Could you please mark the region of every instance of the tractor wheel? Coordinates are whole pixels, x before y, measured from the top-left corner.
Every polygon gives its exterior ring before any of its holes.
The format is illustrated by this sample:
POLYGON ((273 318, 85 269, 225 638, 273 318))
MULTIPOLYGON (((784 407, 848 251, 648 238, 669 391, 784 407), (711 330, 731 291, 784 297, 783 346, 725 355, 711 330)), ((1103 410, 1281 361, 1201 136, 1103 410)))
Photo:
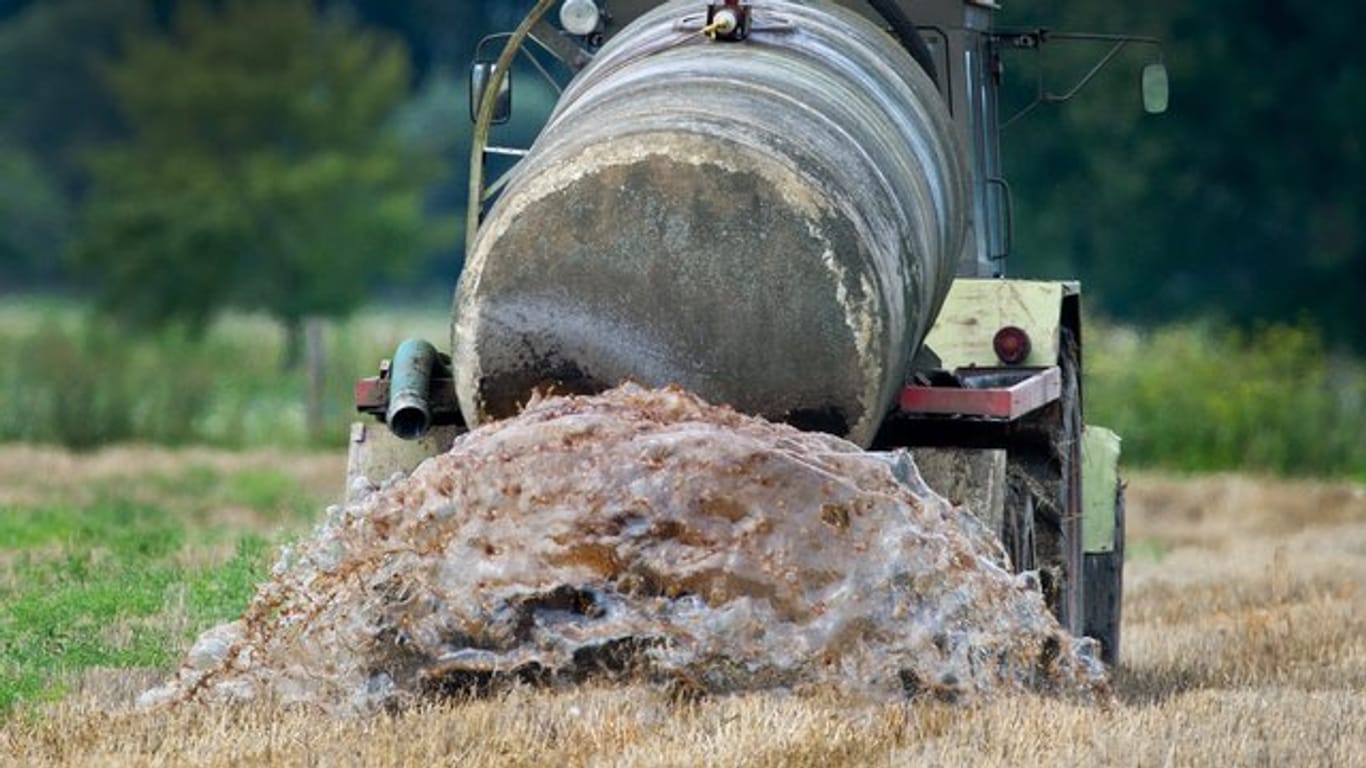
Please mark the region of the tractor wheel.
POLYGON ((1002 538, 1017 570, 1037 570, 1041 590, 1049 608, 1069 634, 1082 634, 1086 601, 1082 539, 1081 468, 1082 421, 1078 351, 1070 333, 1063 328, 1059 365, 1062 375, 1062 390, 1058 401, 1031 418, 1009 448, 1007 511, 1002 538), (1031 514, 1032 520, 1020 525, 1020 514, 1031 514))
POLYGON ((1081 393, 1081 370, 1079 345, 1074 335, 1065 328, 1061 330, 1061 349, 1059 364, 1062 373, 1061 416, 1053 448, 1060 475, 1056 510, 1059 534, 1059 557, 1063 581, 1060 598, 1059 618, 1064 627, 1075 636, 1082 633, 1086 601, 1086 586, 1089 582, 1083 577, 1084 561, 1082 537, 1082 487, 1081 480, 1083 421, 1081 393))

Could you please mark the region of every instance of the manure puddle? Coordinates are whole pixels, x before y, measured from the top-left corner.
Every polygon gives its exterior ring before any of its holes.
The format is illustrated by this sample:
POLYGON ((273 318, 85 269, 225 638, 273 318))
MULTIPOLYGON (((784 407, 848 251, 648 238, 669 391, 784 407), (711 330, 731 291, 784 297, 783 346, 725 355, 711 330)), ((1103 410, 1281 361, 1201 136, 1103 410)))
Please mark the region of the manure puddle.
POLYGON ((801 690, 818 687, 890 697, 926 694, 966 700, 998 690, 1043 690, 1088 696, 1106 688, 1105 675, 1089 641, 1073 640, 1050 615, 1032 577, 1011 575, 995 537, 968 511, 953 507, 926 487, 906 454, 867 454, 851 443, 738 414, 675 389, 649 390, 629 384, 598 396, 545 399, 513 418, 482 427, 458 439, 450 452, 426 461, 409 478, 386 484, 347 506, 332 507, 314 534, 285 551, 240 620, 204 632, 172 681, 143 695, 143 704, 264 698, 317 704, 331 711, 365 713, 512 681, 567 683, 602 677, 654 681, 706 693, 781 687, 801 690))

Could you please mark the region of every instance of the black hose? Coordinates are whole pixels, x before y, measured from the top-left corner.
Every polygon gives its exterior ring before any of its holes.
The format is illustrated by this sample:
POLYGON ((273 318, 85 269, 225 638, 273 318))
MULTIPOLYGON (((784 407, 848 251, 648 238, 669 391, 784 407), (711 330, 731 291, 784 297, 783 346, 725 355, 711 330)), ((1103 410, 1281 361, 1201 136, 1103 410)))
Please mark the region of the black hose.
POLYGON ((868 2, 890 26, 893 32, 912 57, 938 86, 939 80, 935 63, 928 47, 916 26, 902 9, 896 0, 868 0, 868 2))

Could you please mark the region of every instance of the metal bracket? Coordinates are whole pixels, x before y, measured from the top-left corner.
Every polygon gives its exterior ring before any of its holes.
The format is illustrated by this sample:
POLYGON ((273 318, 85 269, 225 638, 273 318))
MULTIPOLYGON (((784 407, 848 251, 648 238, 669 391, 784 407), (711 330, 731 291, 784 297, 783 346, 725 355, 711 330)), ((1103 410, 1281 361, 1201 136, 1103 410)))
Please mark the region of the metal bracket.
POLYGON ((751 13, 750 3, 739 0, 723 0, 723 2, 713 2, 708 4, 706 15, 706 25, 703 31, 713 40, 720 40, 736 42, 745 40, 750 33, 751 13))
POLYGON ((897 400, 902 413, 913 415, 966 416, 1005 421, 1013 421, 1061 398, 1061 372, 1056 365, 1046 368, 1022 372, 1018 369, 995 370, 989 369, 959 369, 954 375, 964 384, 958 387, 911 384, 903 388, 897 400))
MULTIPOLYGON (((754 9, 750 16, 748 33, 752 34, 757 32, 770 33, 790 33, 797 29, 796 23, 789 18, 770 14, 765 11, 754 9)), ((702 34, 708 24, 708 15, 703 13, 693 13, 682 17, 676 21, 673 28, 677 32, 692 34, 702 34)))
POLYGON ((1157 47, 1159 63, 1163 56, 1163 48, 1161 40, 1152 37, 1095 33, 1078 33, 1056 32, 1046 28, 1029 29, 998 30, 987 33, 993 44, 1011 49, 1031 51, 1038 54, 1045 44, 1055 40, 1110 43, 1111 47, 1078 81, 1061 93, 1053 93, 1044 85, 1042 67, 1038 69, 1036 80, 1036 94, 1034 100, 1000 124, 1000 130, 1005 129, 1042 105, 1063 103, 1070 100, 1089 84, 1129 43, 1157 47))
MULTIPOLYGON (((433 426, 455 425, 463 427, 464 419, 459 407, 453 376, 449 367, 449 357, 443 354, 438 356, 436 369, 432 372, 426 397, 433 426)), ((380 423, 385 423, 390 404, 391 387, 394 375, 391 359, 383 359, 380 364, 378 375, 357 380, 354 386, 354 402, 357 413, 372 415, 380 423)))

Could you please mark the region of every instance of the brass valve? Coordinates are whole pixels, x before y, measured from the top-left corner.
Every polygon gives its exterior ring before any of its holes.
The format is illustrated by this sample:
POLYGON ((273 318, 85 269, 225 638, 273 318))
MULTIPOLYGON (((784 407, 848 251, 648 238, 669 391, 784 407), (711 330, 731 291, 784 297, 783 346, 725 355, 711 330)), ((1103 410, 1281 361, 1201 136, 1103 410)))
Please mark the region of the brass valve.
POLYGON ((750 29, 750 8, 748 3, 743 3, 738 0, 727 0, 723 2, 708 4, 706 22, 700 32, 713 40, 738 41, 747 39, 750 29))

